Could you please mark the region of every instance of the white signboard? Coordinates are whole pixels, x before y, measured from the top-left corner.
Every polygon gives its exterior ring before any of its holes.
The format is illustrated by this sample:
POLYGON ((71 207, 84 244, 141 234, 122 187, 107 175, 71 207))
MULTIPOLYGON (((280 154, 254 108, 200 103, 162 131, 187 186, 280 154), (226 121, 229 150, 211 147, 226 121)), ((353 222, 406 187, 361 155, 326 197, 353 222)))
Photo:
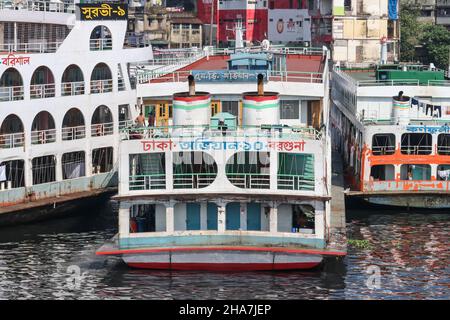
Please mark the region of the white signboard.
POLYGON ((269 19, 268 28, 268 36, 270 41, 275 42, 311 41, 311 18, 308 13, 308 10, 304 9, 276 9, 274 10, 269 10, 268 19, 269 19))

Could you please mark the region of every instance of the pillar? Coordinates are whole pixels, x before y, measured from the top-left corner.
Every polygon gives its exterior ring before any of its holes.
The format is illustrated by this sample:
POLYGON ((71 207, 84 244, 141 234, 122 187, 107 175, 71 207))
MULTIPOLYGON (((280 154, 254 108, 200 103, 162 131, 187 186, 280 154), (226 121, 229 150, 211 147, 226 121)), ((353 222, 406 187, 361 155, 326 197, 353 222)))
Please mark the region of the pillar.
POLYGON ((207 230, 207 202, 202 202, 200 205, 200 229, 203 230, 207 230))
POLYGON ((272 204, 271 208, 270 206, 269 223, 269 229, 270 233, 276 233, 278 230, 278 223, 277 225, 278 213, 277 204, 272 204))
POLYGON ((218 232, 225 232, 226 224, 226 204, 218 204, 218 216, 217 214, 218 220, 218 232))
POLYGON ((243 231, 247 230, 247 203, 242 203, 244 202, 240 203, 240 230, 244 230, 243 231))
POLYGON ((119 237, 125 237, 129 236, 130 224, 130 210, 131 206, 129 203, 125 202, 121 202, 120 204, 119 211, 119 237))
POLYGON ((174 231, 174 203, 170 202, 170 203, 166 205, 166 232, 171 233, 175 232, 174 231))

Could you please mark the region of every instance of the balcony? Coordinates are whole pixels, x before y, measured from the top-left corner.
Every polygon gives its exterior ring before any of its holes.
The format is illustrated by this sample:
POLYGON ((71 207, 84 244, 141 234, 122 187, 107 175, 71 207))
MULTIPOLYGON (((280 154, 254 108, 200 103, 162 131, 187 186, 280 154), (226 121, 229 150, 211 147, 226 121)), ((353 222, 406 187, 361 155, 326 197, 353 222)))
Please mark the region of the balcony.
POLYGON ((112 135, 114 130, 114 123, 112 122, 108 122, 110 123, 104 123, 92 124, 91 127, 91 136, 94 137, 110 135, 112 135))
POLYGON ((72 127, 66 127, 62 128, 62 140, 65 141, 76 140, 85 138, 85 133, 86 129, 84 125, 80 126, 72 127))
POLYGON ((34 145, 51 143, 56 141, 56 129, 47 129, 49 130, 45 130, 33 131, 31 133, 31 143, 34 145))
POLYGON ((18 132, 20 133, 16 133, 4 134, 0 135, 0 149, 8 149, 12 148, 23 147, 24 145, 24 133, 22 132, 18 132))
POLYGON ((54 97, 55 95, 55 85, 56 84, 53 83, 49 84, 34 84, 30 86, 30 98, 33 99, 37 99, 54 97))
POLYGON ((69 96, 82 95, 86 92, 85 91, 84 81, 80 81, 76 82, 63 82, 61 85, 61 95, 64 96, 69 96))
POLYGON ((112 92, 113 90, 113 80, 111 79, 107 79, 103 80, 91 80, 90 83, 91 90, 91 94, 105 93, 112 92))
POLYGON ((22 86, 13 86, 9 87, 0 87, 0 101, 10 101, 23 100, 24 98, 24 87, 22 86))
POLYGON ((110 38, 100 38, 98 39, 90 39, 90 50, 93 51, 112 50, 112 39, 110 38))

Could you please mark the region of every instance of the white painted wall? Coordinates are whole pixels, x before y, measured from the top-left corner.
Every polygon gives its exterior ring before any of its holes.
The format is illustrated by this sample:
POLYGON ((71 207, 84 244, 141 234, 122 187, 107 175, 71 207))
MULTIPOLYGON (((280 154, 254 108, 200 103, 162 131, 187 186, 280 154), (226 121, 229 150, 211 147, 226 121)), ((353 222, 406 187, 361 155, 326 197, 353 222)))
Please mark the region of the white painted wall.
POLYGON ((156 205, 155 206, 155 231, 158 232, 166 231, 166 208, 164 205, 158 204, 156 205))

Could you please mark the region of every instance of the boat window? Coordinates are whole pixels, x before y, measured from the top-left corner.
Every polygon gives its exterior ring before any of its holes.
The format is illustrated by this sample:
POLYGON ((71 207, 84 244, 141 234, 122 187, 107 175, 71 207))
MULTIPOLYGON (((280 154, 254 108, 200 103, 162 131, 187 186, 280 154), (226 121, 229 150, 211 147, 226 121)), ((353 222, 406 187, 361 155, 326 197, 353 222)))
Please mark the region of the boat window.
POLYGON ((372 151, 373 155, 390 155, 395 153, 395 135, 393 134, 374 134, 372 138, 372 151))
POLYGON ((299 118, 299 101, 297 100, 281 100, 280 103, 280 110, 281 110, 280 114, 280 118, 283 119, 294 119, 298 120, 299 118))
POLYGON ((438 144, 437 148, 438 154, 445 155, 450 155, 450 134, 440 134, 438 137, 438 144))
POLYGON ((270 153, 266 152, 239 152, 230 157, 226 165, 226 174, 229 181, 235 186, 240 188, 263 189, 270 189, 270 153))
POLYGON ((314 233, 315 232, 310 230, 314 230, 315 223, 314 208, 308 205, 292 205, 292 232, 314 233))
POLYGON ((72 64, 67 67, 64 72, 61 81, 61 93, 63 96, 72 95, 79 95, 84 94, 84 77, 81 69, 76 65, 72 64))
POLYGON ((112 36, 110 31, 107 27, 103 26, 98 26, 93 29, 93 30, 90 37, 90 50, 111 50, 112 48, 112 36))
POLYGON ((103 173, 111 171, 113 168, 113 147, 106 147, 104 148, 93 149, 92 152, 92 168, 93 174, 103 173))
POLYGON ((24 160, 11 160, 9 161, 5 161, 0 164, 0 185, 3 184, 3 188, 6 189, 23 187, 25 186, 24 171, 24 160))
POLYGON ((437 168, 437 179, 439 180, 450 181, 450 165, 439 165, 437 168))
POLYGON ((11 114, 6 117, 3 121, 0 128, 0 148, 9 148, 22 147, 24 144, 24 129, 23 124, 21 120, 17 115, 11 114))
POLYGON ((144 154, 129 154, 129 190, 141 190, 162 189, 166 188, 165 153, 146 153, 144 154))
POLYGON ((149 204, 141 204, 137 205, 133 205, 130 210, 130 233, 155 232, 156 228, 155 205, 149 204))
POLYGON ((222 108, 221 112, 225 113, 229 113, 237 117, 239 116, 239 101, 223 101, 221 102, 222 108))
POLYGON ((56 181, 56 159, 54 155, 49 155, 51 156, 47 156, 37 157, 32 159, 32 167, 33 185, 46 183, 56 181))
POLYGON ((422 155, 431 154, 432 150, 432 135, 428 133, 407 133, 402 135, 401 142, 401 153, 411 155, 422 155))
POLYGON ((32 99, 54 97, 55 95, 55 87, 54 78, 53 74, 49 68, 45 66, 41 66, 35 70, 32 76, 30 87, 30 96, 32 99))
POLYGON ((56 132, 54 119, 50 113, 46 111, 40 111, 35 117, 32 124, 31 133, 31 144, 42 144, 54 142, 56 141, 56 132))
POLYGON ((85 151, 78 151, 76 152, 72 152, 63 154, 61 162, 62 164, 62 171, 63 179, 72 179, 85 176, 85 151))
POLYGON ((401 180, 431 180, 431 166, 429 165, 417 164, 406 164, 401 166, 401 180))
POLYGON ((93 137, 100 136, 109 135, 113 134, 114 130, 114 124, 112 114, 110 109, 106 106, 102 105, 102 106, 97 107, 92 117, 91 124, 91 134, 93 137))
POLYGON ((394 165, 376 165, 371 167, 371 171, 370 175, 373 180, 376 181, 388 181, 395 180, 395 169, 394 165))
POLYGON ((173 155, 173 187, 176 189, 191 189, 204 188, 213 183, 217 175, 218 168, 214 158, 210 155, 203 152, 175 152, 173 155))
POLYGON ((85 124, 83 115, 79 109, 75 108, 70 108, 66 113, 63 120, 62 127, 62 140, 72 140, 81 139, 85 137, 85 124))
POLYGON ((24 95, 23 82, 22 78, 20 74, 16 69, 12 68, 7 68, 3 73, 0 79, 0 101, 9 101, 20 100, 24 99, 24 95))
POLYGON ((277 179, 278 189, 289 190, 314 190, 315 183, 314 164, 314 155, 312 154, 279 153, 278 160, 278 174, 277 179))

